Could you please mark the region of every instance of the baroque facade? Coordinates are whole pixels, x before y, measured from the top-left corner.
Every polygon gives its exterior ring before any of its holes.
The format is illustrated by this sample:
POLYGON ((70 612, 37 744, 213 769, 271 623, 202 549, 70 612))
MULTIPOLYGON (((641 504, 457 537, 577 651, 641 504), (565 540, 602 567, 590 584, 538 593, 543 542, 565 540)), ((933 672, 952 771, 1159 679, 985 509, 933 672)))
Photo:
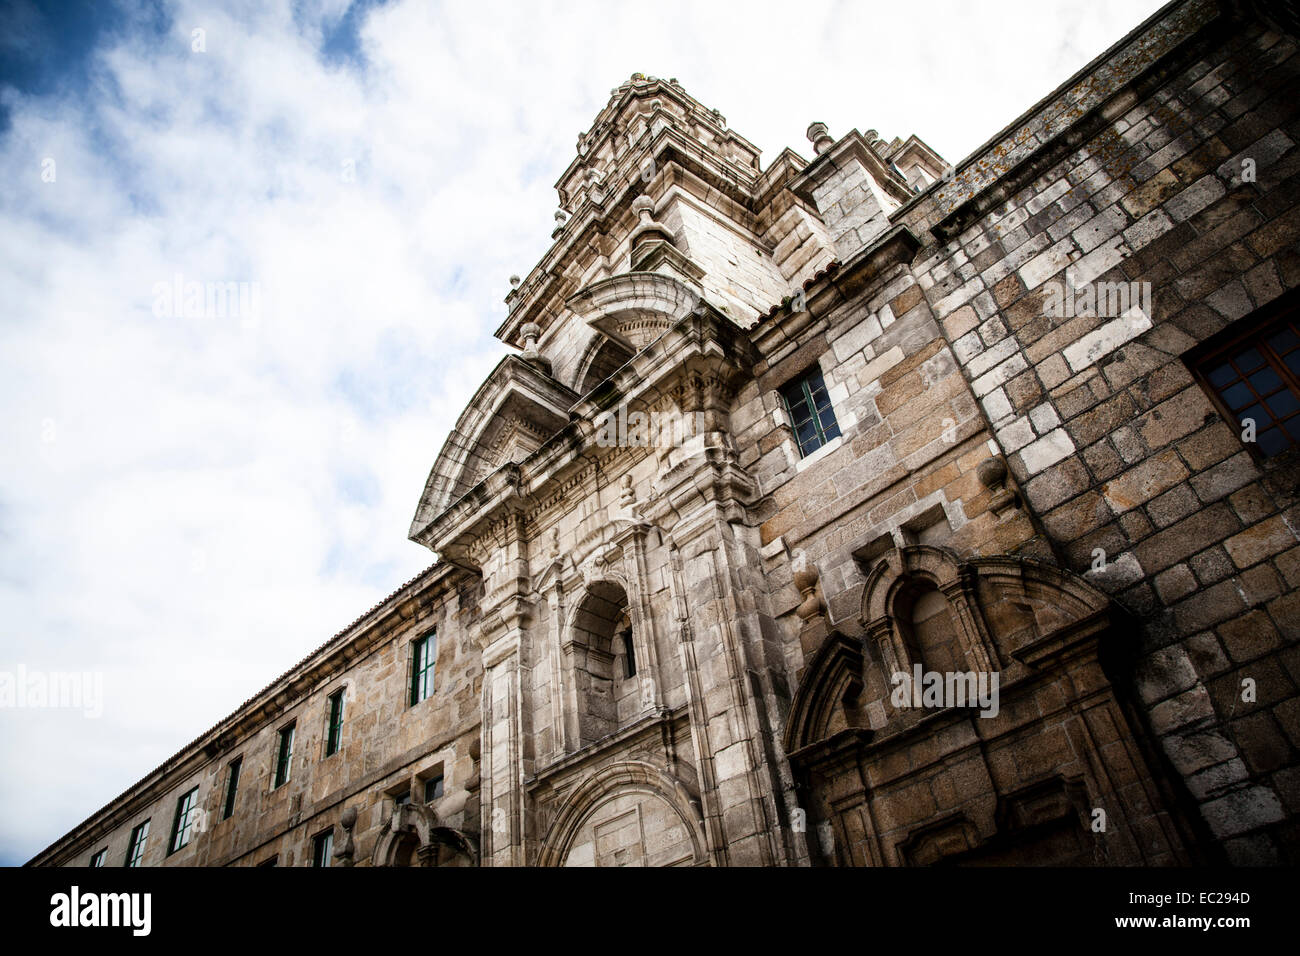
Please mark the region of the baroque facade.
POLYGON ((614 90, 557 184, 561 208, 550 251, 512 290, 498 337, 514 348, 477 391, 436 459, 409 532, 437 561, 33 861, 44 865, 164 865, 798 865, 1295 863, 1300 857, 1300 510, 1297 506, 1300 66, 1295 28, 1241 4, 1180 0, 1164 8, 953 168, 922 141, 810 127, 811 161, 787 149, 762 169, 757 149, 674 81, 637 74, 614 90))

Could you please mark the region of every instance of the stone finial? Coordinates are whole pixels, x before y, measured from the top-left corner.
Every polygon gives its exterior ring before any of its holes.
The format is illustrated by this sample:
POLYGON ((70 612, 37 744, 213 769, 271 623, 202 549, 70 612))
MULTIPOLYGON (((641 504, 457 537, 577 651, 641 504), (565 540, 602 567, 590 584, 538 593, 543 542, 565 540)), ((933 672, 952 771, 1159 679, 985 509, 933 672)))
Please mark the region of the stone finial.
POLYGON ((554 220, 559 224, 564 224, 567 220, 567 214, 562 210, 557 210, 554 215, 554 220))
POLYGON ((540 326, 535 322, 530 321, 523 324, 520 328, 520 334, 524 340, 524 348, 520 357, 527 362, 541 368, 549 374, 550 368, 550 361, 541 355, 537 347, 537 342, 541 332, 540 326))
POLYGON ((802 600, 796 611, 797 615, 806 622, 821 614, 822 608, 821 601, 818 591, 819 576, 815 567, 806 567, 794 573, 794 582, 801 595, 802 600))
POLYGON ((520 333, 525 341, 525 355, 529 352, 536 352, 536 344, 541 332, 540 326, 535 322, 528 322, 521 326, 520 333))
POLYGON ((815 153, 820 156, 833 146, 834 140, 829 134, 827 125, 821 121, 811 123, 807 130, 806 136, 813 145, 815 153))
POLYGON ((620 501, 620 509, 627 510, 631 510, 636 501, 635 492, 633 488, 633 482, 631 473, 626 473, 621 480, 620 501))
POLYGON ((560 532, 558 527, 551 528, 549 556, 553 560, 557 559, 560 553, 560 532))
POLYGON ((509 278, 509 282, 512 288, 512 289, 516 289, 520 286, 521 282, 521 278, 517 275, 511 275, 509 278))
POLYGON ((356 807, 347 807, 340 818, 340 825, 343 831, 343 838, 335 848, 333 856, 341 867, 354 867, 355 845, 353 831, 358 818, 356 807))
POLYGON ((874 145, 880 138, 877 130, 873 129, 868 129, 864 137, 868 144, 874 145))
POLYGON ((632 210, 638 216, 639 222, 633 230, 630 238, 634 255, 639 247, 645 243, 660 240, 671 246, 674 242, 672 234, 668 227, 654 219, 655 201, 643 193, 632 201, 632 210))
POLYGON ((828 635, 829 631, 819 585, 819 573, 815 565, 808 563, 797 567, 794 573, 794 583, 800 593, 801 601, 795 612, 801 621, 799 638, 806 657, 811 657, 821 645, 828 635))
POLYGON ((976 469, 977 478, 991 493, 990 508, 999 519, 1006 512, 1017 507, 1019 503, 1019 494, 1007 486, 1008 470, 1005 460, 999 456, 992 456, 981 461, 976 469))
POLYGON ((597 205, 603 204, 605 197, 602 185, 604 177, 603 173, 592 167, 587 167, 584 171, 588 198, 597 205))
POLYGON ((652 222, 655 203, 649 196, 641 195, 635 198, 632 203, 632 209, 639 219, 642 224, 648 224, 652 222))

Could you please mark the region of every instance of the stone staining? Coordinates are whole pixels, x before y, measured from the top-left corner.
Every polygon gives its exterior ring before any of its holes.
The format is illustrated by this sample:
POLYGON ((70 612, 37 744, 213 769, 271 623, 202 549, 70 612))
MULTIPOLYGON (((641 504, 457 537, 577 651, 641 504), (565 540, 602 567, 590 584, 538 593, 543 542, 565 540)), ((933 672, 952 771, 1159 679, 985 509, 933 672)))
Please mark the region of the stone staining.
POLYGON ((1300 120, 1295 34, 1241 6, 1191 0, 1169 6, 954 169, 922 141, 809 127, 811 160, 786 150, 761 169, 758 150, 674 81, 638 74, 615 88, 560 177, 554 244, 525 277, 513 277, 499 337, 514 349, 484 383, 434 463, 409 533, 439 560, 36 859, 39 865, 83 865, 101 848, 123 859, 132 829, 192 787, 214 821, 232 760, 243 760, 233 812, 172 856, 151 843, 143 865, 310 865, 314 838, 332 830, 336 865, 539 866, 1292 863, 1300 859, 1300 594, 1300 514, 1290 461, 1265 460, 1226 422, 1195 371, 1197 351, 1289 314, 1300 278, 1295 177, 1300 120), (781 387, 817 369, 842 436, 802 457, 781 387), (1138 284, 1142 318, 1046 307, 1052 288, 1138 284), (639 412, 693 422, 669 448, 601 438, 601 423, 639 412), (437 636, 432 694, 412 704, 412 642, 437 636), (350 692, 338 753, 323 757, 328 697, 346 684, 350 692), (277 731, 297 726, 294 773, 277 789, 270 778, 277 731))

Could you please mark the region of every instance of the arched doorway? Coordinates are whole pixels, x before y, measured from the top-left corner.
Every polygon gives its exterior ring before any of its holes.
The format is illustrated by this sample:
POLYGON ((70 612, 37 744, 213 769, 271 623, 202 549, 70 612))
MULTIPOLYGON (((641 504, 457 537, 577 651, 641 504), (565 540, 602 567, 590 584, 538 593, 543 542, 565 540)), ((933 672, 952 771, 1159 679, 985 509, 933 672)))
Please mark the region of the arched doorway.
POLYGON ((373 866, 476 866, 478 862, 478 846, 472 835, 440 825, 434 812, 421 804, 406 804, 395 809, 392 817, 385 825, 376 843, 371 860, 373 866))
POLYGON ((784 742, 796 778, 810 859, 840 865, 1078 865, 1091 862, 1130 865, 1187 861, 1187 826, 1162 783, 1163 767, 1151 759, 1121 694, 1111 682, 1111 648, 1133 638, 1107 596, 1076 575, 1026 558, 981 557, 964 560, 943 548, 914 544, 885 553, 867 572, 862 595, 862 639, 831 632, 809 659, 789 711, 784 742), (907 693, 908 679, 925 682, 925 693, 907 693), (1096 828, 1102 810, 1108 824, 1096 828))
POLYGON ((622 866, 629 867, 708 865, 709 859, 698 799, 684 784, 656 766, 642 761, 625 761, 605 767, 584 781, 566 798, 544 838, 538 862, 543 866, 622 866))

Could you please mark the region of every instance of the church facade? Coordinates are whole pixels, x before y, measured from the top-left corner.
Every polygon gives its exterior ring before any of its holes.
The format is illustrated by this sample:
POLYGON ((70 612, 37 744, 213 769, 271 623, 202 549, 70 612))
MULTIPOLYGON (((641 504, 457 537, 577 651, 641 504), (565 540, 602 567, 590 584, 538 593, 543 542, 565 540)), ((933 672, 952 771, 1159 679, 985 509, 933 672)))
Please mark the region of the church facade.
POLYGON ((1252 5, 1180 0, 1167 6, 954 167, 920 140, 810 126, 811 160, 787 149, 762 168, 757 149, 675 81, 637 74, 614 90, 557 183, 561 209, 548 253, 513 286, 498 337, 513 348, 474 395, 435 461, 409 532, 437 561, 33 861, 35 865, 853 866, 1019 864, 1282 864, 1300 861, 1300 155, 1300 69, 1295 26, 1252 5))

